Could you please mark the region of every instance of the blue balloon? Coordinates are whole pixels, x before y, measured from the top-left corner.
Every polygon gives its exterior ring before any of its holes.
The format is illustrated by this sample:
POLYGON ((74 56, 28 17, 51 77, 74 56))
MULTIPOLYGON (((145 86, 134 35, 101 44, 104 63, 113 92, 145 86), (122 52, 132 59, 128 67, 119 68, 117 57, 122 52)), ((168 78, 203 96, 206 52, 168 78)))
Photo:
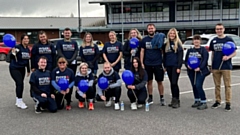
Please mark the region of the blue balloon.
POLYGON ((139 40, 137 38, 133 37, 134 38, 131 38, 129 42, 130 42, 130 47, 133 49, 137 48, 139 44, 139 40))
POLYGON ((16 43, 16 40, 14 36, 10 34, 5 34, 3 37, 3 41, 5 45, 12 48, 15 47, 16 43))
POLYGON ((64 78, 60 78, 58 81, 58 85, 60 88, 60 90, 67 90, 69 88, 69 84, 68 80, 64 78))
POLYGON ((233 42, 229 41, 230 42, 227 42, 223 45, 222 50, 223 54, 228 56, 232 54, 235 50, 235 44, 233 42))
POLYGON ((108 79, 106 77, 102 77, 98 79, 98 86, 103 90, 107 89, 109 85, 108 83, 108 79))
POLYGON ((125 70, 122 74, 122 78, 124 82, 128 85, 132 85, 134 81, 134 77, 133 73, 129 70, 125 70))
POLYGON ((190 56, 188 59, 188 65, 193 69, 195 69, 199 67, 200 63, 199 59, 195 56, 190 56))
POLYGON ((88 81, 86 80, 81 80, 78 84, 78 86, 79 90, 83 92, 84 93, 88 91, 89 86, 88 85, 88 81))

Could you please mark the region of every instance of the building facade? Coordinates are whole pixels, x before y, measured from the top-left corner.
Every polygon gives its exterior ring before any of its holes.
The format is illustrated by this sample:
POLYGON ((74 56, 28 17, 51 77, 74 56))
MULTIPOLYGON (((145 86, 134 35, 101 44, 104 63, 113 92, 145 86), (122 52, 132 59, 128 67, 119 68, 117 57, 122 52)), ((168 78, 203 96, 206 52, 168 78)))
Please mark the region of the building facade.
POLYGON ((123 23, 124 30, 128 30, 132 28, 137 28, 142 31, 142 34, 146 34, 145 31, 147 23, 154 23, 159 31, 166 33, 170 28, 174 27, 178 29, 181 39, 184 40, 189 36, 196 34, 204 34, 215 33, 214 27, 216 23, 220 22, 224 24, 226 28, 225 33, 230 33, 234 34, 239 35, 240 27, 240 1, 238 0, 121 0, 104 0, 98 1, 96 0, 89 3, 98 3, 105 6, 106 14, 106 20, 107 28, 121 32, 123 23), (121 2, 123 2, 123 15, 122 10, 121 2))

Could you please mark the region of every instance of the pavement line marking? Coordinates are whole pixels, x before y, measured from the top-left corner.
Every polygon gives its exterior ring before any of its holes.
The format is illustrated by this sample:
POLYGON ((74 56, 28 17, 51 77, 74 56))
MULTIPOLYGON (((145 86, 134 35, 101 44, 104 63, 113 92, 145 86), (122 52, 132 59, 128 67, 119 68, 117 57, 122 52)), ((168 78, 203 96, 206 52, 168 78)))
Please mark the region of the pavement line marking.
POLYGON ((240 76, 231 75, 231 77, 235 77, 240 78, 240 76))
MULTIPOLYGON (((186 94, 194 92, 191 90, 188 91, 180 92, 180 96, 182 94, 186 94)), ((204 91, 215 89, 215 87, 210 87, 208 88, 204 88, 204 91)), ((236 86, 240 85, 240 83, 235 83, 237 84, 233 84, 230 86, 236 86)), ((222 85, 221 88, 224 87, 226 87, 222 85)))

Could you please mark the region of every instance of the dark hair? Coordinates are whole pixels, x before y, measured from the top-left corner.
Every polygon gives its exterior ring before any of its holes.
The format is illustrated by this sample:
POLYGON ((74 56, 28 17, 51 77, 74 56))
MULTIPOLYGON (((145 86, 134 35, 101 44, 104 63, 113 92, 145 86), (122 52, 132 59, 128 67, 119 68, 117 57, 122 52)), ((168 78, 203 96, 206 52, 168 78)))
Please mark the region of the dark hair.
POLYGON ((131 70, 134 74, 136 72, 134 66, 133 65, 133 61, 136 60, 138 64, 138 71, 137 72, 139 73, 140 79, 143 79, 144 75, 144 71, 142 67, 142 65, 138 57, 134 57, 132 60, 131 70))
POLYGON ((28 36, 26 33, 23 33, 20 38, 21 40, 20 44, 22 44, 22 42, 25 36, 29 37, 28 36))
POLYGON ((201 40, 201 36, 197 34, 193 36, 193 40, 201 40))
POLYGON ((224 26, 223 23, 217 23, 216 26, 224 26))
POLYGON ((63 30, 66 31, 71 31, 71 29, 67 27, 63 30))
POLYGON ((41 56, 38 60, 39 63, 40 59, 45 59, 47 61, 48 60, 47 57, 43 56, 41 56))
POLYGON ((147 26, 147 28, 150 26, 154 26, 156 28, 155 24, 151 23, 150 22, 147 26))
MULTIPOLYGON (((45 34, 47 36, 46 32, 42 30, 38 32, 38 43, 41 43, 39 36, 45 34)), ((47 43, 48 45, 48 41, 47 39, 47 43)))

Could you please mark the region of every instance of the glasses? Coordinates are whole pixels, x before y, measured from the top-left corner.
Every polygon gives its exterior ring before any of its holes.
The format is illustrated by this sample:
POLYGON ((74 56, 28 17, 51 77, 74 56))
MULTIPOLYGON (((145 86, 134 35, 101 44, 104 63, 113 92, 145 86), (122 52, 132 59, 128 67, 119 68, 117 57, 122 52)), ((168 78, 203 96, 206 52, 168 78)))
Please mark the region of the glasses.
POLYGON ((60 64, 65 64, 65 62, 57 62, 60 64))
POLYGON ((223 30, 223 28, 218 28, 215 30, 223 30))

